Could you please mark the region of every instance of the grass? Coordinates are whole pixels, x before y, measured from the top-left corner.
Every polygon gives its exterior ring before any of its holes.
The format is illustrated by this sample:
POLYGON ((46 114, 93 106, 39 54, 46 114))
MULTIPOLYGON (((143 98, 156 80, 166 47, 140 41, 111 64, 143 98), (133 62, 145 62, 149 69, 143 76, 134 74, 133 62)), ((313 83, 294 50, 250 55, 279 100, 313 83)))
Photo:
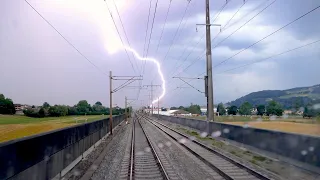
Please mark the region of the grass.
POLYGON ((81 123, 90 122, 109 117, 107 116, 95 115, 89 116, 76 116, 56 117, 34 118, 28 117, 21 115, 0 115, 0 142, 4 142, 6 141, 33 135, 54 130, 72 126, 81 123))
POLYGON ((262 161, 262 162, 266 160, 266 157, 260 156, 253 156, 253 159, 258 161, 262 161))

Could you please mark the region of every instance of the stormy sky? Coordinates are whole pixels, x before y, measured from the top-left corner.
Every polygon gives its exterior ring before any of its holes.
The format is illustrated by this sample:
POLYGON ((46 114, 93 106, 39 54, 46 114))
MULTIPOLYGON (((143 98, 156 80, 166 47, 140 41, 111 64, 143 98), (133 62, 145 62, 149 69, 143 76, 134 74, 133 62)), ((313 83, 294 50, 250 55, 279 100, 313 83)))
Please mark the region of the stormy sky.
MULTIPOLYGON (((127 35, 131 47, 142 56, 148 48, 148 56, 159 60, 166 80, 166 96, 159 102, 164 106, 197 104, 206 105, 204 94, 197 91, 204 91, 204 80, 187 80, 193 88, 172 76, 191 77, 203 77, 206 68, 205 57, 205 26, 196 26, 197 23, 205 23, 205 0, 191 0, 189 4, 187 0, 172 0, 167 20, 165 20, 170 0, 159 0, 157 6, 150 43, 149 39, 157 0, 152 0, 148 29, 147 26, 150 4, 149 0, 71 0, 28 0, 28 2, 72 44, 74 48, 64 39, 23 0, 1 0, 0 8, 0 92, 17 103, 41 105, 45 100, 51 104, 63 104, 72 105, 83 99, 87 100, 92 104, 100 100, 104 105, 109 106, 109 70, 116 76, 136 76, 143 75, 143 82, 133 82, 129 87, 114 93, 114 105, 124 106, 124 95, 131 99, 138 99, 134 102, 135 106, 145 105, 149 102, 150 88, 138 90, 135 86, 161 83, 154 63, 137 60, 130 52, 126 54, 108 10, 108 5, 125 46, 130 46, 125 35, 127 35), (115 5, 116 3, 125 31, 124 33, 115 5)), ((320 43, 316 43, 270 59, 266 58, 315 41, 320 40, 320 8, 278 31, 277 30, 309 11, 319 6, 320 1, 314 0, 247 0, 243 6, 243 0, 229 0, 219 15, 219 11, 226 2, 225 0, 211 0, 211 23, 218 24, 223 28, 211 26, 214 93, 214 103, 230 101, 255 91, 271 89, 284 89, 319 84, 320 70, 320 43), (276 30, 276 32, 248 49, 245 49, 276 30), (242 68, 234 68, 257 62, 242 68), (257 15, 262 9, 269 7, 257 15), (252 20, 244 25, 248 21, 255 16, 252 20)), ((154 99, 161 94, 161 88, 154 88, 154 99)), ((113 88, 120 86, 125 81, 114 81, 113 88)))

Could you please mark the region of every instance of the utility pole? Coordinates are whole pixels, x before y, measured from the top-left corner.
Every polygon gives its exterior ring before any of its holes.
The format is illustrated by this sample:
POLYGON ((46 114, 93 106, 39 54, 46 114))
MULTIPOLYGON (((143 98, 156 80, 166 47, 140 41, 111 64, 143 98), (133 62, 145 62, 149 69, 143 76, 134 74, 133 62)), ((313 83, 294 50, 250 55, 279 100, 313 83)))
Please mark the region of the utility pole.
POLYGON ((109 72, 110 78, 109 76, 110 80, 109 78, 110 84, 110 100, 109 115, 110 113, 109 118, 109 128, 111 136, 113 134, 112 129, 113 125, 112 112, 112 92, 113 94, 112 89, 112 71, 109 72))
POLYGON ((150 85, 145 85, 142 87, 151 87, 151 109, 152 107, 151 111, 151 115, 153 115, 153 102, 152 104, 153 98, 153 87, 161 87, 161 85, 153 85, 152 81, 150 85))
POLYGON ((160 109, 159 104, 159 96, 158 99, 158 120, 159 118, 159 107, 160 109))
POLYGON ((207 116, 209 122, 211 120, 214 121, 213 98, 213 89, 212 70, 212 62, 211 45, 210 22, 210 11, 209 0, 206 0, 206 46, 207 50, 206 53, 207 71, 208 82, 207 84, 208 88, 207 103, 208 104, 207 111, 207 116))
POLYGON ((112 71, 109 72, 110 90, 110 110, 109 115, 110 113, 109 121, 110 119, 109 126, 109 130, 111 135, 113 134, 112 130, 113 126, 112 111, 112 94, 122 89, 127 86, 133 82, 137 80, 143 80, 142 77, 143 76, 112 76, 112 71), (126 82, 122 84, 121 85, 114 89, 112 87, 112 81, 115 80, 121 80, 126 82))
POLYGON ((125 95, 125 119, 127 123, 127 116, 128 118, 127 111, 127 97, 125 95))

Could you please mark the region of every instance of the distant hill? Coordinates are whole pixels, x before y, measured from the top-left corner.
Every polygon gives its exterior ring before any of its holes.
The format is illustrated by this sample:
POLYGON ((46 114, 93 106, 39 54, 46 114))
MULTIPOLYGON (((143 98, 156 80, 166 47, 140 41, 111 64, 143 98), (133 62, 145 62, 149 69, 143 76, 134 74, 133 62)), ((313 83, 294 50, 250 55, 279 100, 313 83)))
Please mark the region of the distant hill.
POLYGON ((305 106, 310 103, 311 104, 320 103, 320 84, 308 87, 300 87, 284 90, 265 90, 251 93, 228 103, 228 105, 234 105, 238 107, 243 103, 247 101, 252 104, 255 105, 267 105, 269 101, 274 100, 282 104, 283 107, 287 109, 292 108, 294 108, 298 106, 301 107, 305 106))

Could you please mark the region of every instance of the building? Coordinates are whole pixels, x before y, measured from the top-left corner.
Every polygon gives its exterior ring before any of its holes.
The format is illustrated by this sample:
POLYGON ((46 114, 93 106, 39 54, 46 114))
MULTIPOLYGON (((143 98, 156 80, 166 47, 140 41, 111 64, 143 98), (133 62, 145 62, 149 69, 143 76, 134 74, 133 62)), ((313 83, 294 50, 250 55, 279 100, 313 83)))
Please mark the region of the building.
MULTIPOLYGON (((207 113, 207 107, 203 106, 201 106, 200 109, 202 114, 200 115, 206 115, 207 113)), ((217 108, 215 108, 213 109, 215 114, 217 113, 217 108)))

